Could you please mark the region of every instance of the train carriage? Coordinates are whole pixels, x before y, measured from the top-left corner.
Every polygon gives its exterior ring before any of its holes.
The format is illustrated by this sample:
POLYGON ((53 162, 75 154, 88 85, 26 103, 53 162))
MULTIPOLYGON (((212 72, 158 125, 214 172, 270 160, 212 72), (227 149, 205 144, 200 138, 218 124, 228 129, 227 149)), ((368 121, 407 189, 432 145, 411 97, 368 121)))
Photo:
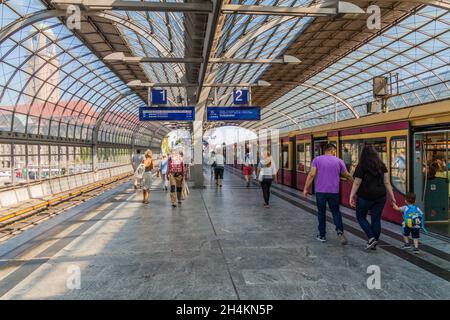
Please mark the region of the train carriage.
MULTIPOLYGON (((416 192, 418 204, 425 209, 426 222, 431 230, 444 235, 449 235, 449 214, 450 190, 449 186, 450 168, 450 105, 447 101, 430 105, 424 105, 340 122, 288 133, 280 137, 280 160, 279 183, 302 191, 313 158, 324 153, 324 148, 327 143, 333 143, 337 146, 339 158, 343 159, 349 172, 353 174, 362 148, 367 144, 372 144, 388 168, 391 181, 397 201, 403 203, 406 192, 416 192)), ((401 223, 401 216, 387 204, 383 212, 383 219, 396 223, 401 223)), ((341 203, 348 207, 351 184, 343 179, 341 183, 341 203)))

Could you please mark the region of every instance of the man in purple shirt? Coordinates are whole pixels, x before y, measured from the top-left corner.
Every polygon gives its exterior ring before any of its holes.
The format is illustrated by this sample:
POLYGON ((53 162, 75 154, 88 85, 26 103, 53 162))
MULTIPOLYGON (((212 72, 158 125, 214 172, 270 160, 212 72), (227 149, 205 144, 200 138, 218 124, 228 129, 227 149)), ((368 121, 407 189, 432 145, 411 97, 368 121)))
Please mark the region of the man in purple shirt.
POLYGON ((316 239, 322 242, 326 242, 326 207, 327 201, 330 210, 332 213, 334 223, 336 227, 336 231, 342 245, 347 244, 347 240, 343 233, 344 231, 341 212, 339 208, 340 204, 339 189, 341 175, 353 183, 353 179, 347 170, 343 161, 335 156, 337 151, 335 144, 328 144, 325 149, 325 154, 317 157, 313 159, 312 165, 306 181, 303 192, 306 198, 311 185, 315 179, 315 184, 316 202, 318 210, 319 233, 316 239))

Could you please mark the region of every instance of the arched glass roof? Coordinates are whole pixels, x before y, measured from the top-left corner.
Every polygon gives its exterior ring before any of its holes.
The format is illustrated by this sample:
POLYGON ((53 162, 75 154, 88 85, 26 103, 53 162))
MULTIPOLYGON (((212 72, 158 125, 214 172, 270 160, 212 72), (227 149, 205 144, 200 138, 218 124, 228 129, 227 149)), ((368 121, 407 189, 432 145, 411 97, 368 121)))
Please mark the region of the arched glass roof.
MULTIPOLYGON (((248 15, 236 14, 226 16, 221 36, 219 40, 216 54, 217 58, 226 55, 231 51, 230 58, 253 59, 260 59, 275 58, 280 56, 293 39, 298 36, 313 18, 309 17, 284 17, 265 15, 248 15), (231 50, 229 49, 237 46, 238 50, 231 50), (266 25, 271 27, 265 30, 266 25)), ((224 64, 216 66, 217 70, 216 82, 231 83, 254 83, 269 66, 264 64, 256 65, 224 64)), ((258 1, 254 0, 246 1, 233 0, 232 4, 258 5, 288 7, 292 7, 307 6, 314 2, 311 0, 270 0, 258 1)), ((217 91, 217 96, 222 99, 220 103, 223 105, 231 105, 232 99, 230 95, 232 90, 228 88, 222 88, 217 91)))
MULTIPOLYGON (((446 10, 427 6, 389 29, 311 78, 305 83, 311 86, 315 86, 339 97, 354 107, 360 116, 366 115, 366 103, 373 100, 372 91, 372 77, 393 74, 398 74, 399 83, 399 94, 388 101, 390 110, 447 99, 450 97, 450 13, 446 10)), ((251 128, 263 126, 289 130, 313 126, 354 117, 353 113, 344 105, 328 94, 316 89, 300 85, 272 103, 263 110, 261 123, 244 124, 251 128), (291 120, 287 121, 283 114, 289 114, 298 124, 291 120)))
MULTIPOLYGON (((184 17, 182 13, 178 12, 147 12, 125 11, 114 11, 114 14, 128 21, 133 21, 133 25, 138 26, 138 32, 134 29, 121 25, 118 26, 121 33, 134 55, 141 57, 177 57, 181 58, 185 56, 184 33, 184 17)), ((153 63, 143 63, 142 65, 150 82, 157 83, 176 83, 181 81, 185 71, 184 64, 177 64, 175 67, 171 64, 153 63)), ((168 88, 168 98, 173 104, 177 96, 184 96, 186 91, 182 88, 168 88)))
MULTIPOLYGON (((138 108, 146 103, 136 93, 130 90, 126 84, 76 37, 58 18, 50 18, 43 21, 20 29, 2 42, 0 48, 0 130, 2 131, 89 141, 97 139, 101 142, 109 143, 147 145, 150 138, 157 130, 159 125, 150 123, 140 123, 138 117, 138 108)), ((11 1, 0 4, 1 24, 2 28, 27 15, 47 9, 40 1, 34 0, 11 1)), ((161 137, 165 132, 164 128, 158 131, 161 137)))
MULTIPOLYGON (((130 67, 127 63, 102 61, 108 53, 120 51, 128 56, 146 57, 184 58, 195 52, 202 60, 208 40, 204 40, 207 20, 190 13, 176 11, 134 11, 115 8, 87 15, 100 29, 91 28, 85 35, 69 30, 64 23, 64 18, 52 17, 19 28, 8 36, 0 39, 0 130, 4 132, 37 135, 88 142, 92 142, 147 145, 149 141, 158 140, 169 130, 169 123, 139 122, 138 109, 146 104, 146 88, 135 89, 125 83, 135 79, 155 83, 179 83, 201 78, 202 69, 213 83, 254 83, 266 74, 271 65, 263 64, 198 63, 197 70, 189 63, 140 63, 130 67)), ((390 110, 449 98, 449 10, 415 4, 409 13, 407 1, 397 1, 406 5, 395 4, 384 7, 383 11, 397 11, 400 22, 391 23, 376 36, 354 41, 356 49, 340 56, 330 64, 307 77, 303 85, 297 86, 264 108, 261 122, 241 124, 249 128, 270 127, 288 130, 352 118, 355 114, 366 115, 366 103, 372 100, 372 77, 391 74, 398 75, 400 94, 390 99, 390 110)), ((232 13, 221 12, 218 20, 219 28, 215 31, 211 58, 262 59, 281 57, 303 34, 316 30, 314 24, 318 18, 321 30, 334 23, 337 27, 330 28, 330 34, 353 32, 350 27, 356 26, 356 32, 367 33, 357 20, 337 17, 285 16, 232 13)), ((58 1, 36 0, 3 1, 0 5, 1 31, 21 19, 59 7, 51 6, 58 1)), ((228 4, 286 7, 307 7, 321 2, 316 0, 233 0, 222 2, 228 4)), ((219 105, 231 105, 231 88, 221 87, 208 93, 211 100, 213 93, 219 105)), ((169 104, 176 104, 178 97, 188 97, 187 88, 174 86, 167 89, 169 104)), ((175 0, 166 2, 181 3, 186 1, 175 0)), ((318 66, 311 64, 310 71, 318 66)))

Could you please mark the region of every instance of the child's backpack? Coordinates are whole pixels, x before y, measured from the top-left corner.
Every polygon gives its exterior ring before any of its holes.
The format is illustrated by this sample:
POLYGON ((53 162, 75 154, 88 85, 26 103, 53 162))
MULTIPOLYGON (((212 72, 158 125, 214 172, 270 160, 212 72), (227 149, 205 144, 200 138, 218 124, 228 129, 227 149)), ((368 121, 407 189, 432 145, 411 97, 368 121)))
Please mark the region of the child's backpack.
POLYGON ((421 228, 422 224, 423 216, 422 212, 418 209, 418 207, 413 205, 409 205, 406 210, 403 217, 404 219, 404 226, 408 227, 409 228, 421 228))

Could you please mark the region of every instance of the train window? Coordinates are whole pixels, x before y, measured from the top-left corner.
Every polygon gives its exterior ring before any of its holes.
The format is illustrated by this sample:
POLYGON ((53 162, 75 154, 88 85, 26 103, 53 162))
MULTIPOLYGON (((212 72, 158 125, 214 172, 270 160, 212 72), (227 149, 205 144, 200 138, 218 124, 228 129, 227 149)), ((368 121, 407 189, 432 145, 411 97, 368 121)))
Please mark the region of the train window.
POLYGON ((355 170, 358 163, 360 154, 365 145, 370 145, 375 148, 381 159, 387 165, 387 148, 385 139, 380 140, 378 139, 372 139, 370 140, 363 140, 345 141, 341 143, 341 155, 346 167, 350 174, 353 174, 355 170))
POLYGON ((287 144, 283 144, 282 147, 282 168, 287 169, 289 169, 289 145, 287 144))
POLYGON ((342 158, 345 164, 347 169, 350 174, 353 174, 358 162, 359 157, 360 153, 360 142, 358 141, 349 141, 341 143, 342 150, 341 148, 341 150, 342 158))
POLYGON ((306 143, 305 146, 305 171, 308 172, 309 172, 311 165, 311 145, 310 143, 306 143))
POLYGON ((400 138, 393 138, 391 141, 391 169, 390 167, 391 181, 392 185, 400 192, 404 194, 406 193, 407 177, 407 168, 406 145, 407 147, 406 137, 402 137, 400 138))
POLYGON ((365 144, 371 145, 374 147, 380 157, 380 158, 387 166, 388 162, 387 145, 385 140, 381 141, 368 142, 365 144))
POLYGON ((305 145, 304 143, 301 143, 297 144, 297 156, 296 160, 297 162, 296 167, 298 172, 305 172, 305 145))

